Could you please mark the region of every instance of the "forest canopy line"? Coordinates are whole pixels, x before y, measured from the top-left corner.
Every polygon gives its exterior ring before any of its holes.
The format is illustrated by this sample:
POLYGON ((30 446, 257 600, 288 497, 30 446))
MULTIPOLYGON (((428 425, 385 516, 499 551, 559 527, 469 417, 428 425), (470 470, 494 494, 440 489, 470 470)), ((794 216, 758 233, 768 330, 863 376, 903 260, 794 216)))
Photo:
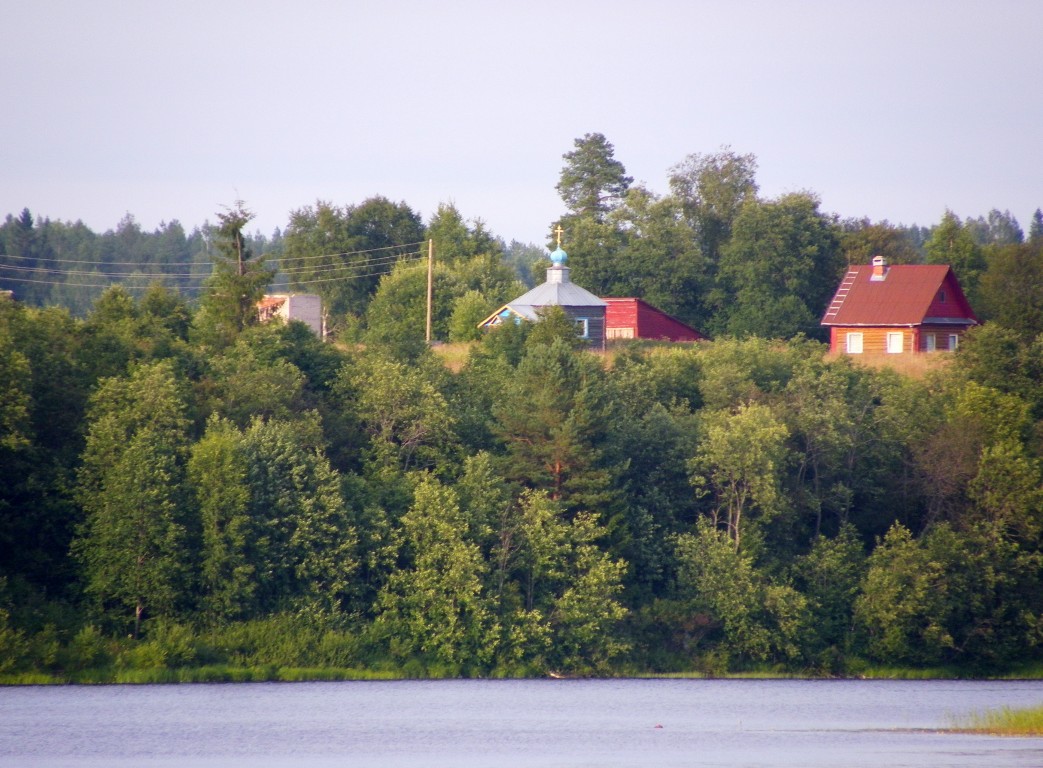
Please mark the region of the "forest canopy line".
POLYGON ((158 679, 192 667, 269 677, 291 668, 326 668, 378 675, 571 675, 772 670, 858 675, 871 667, 945 668, 967 674, 1016 672, 1043 661, 1043 218, 1038 210, 1027 235, 1006 212, 962 220, 950 211, 931 229, 836 218, 810 192, 760 199, 754 155, 694 154, 672 168, 664 196, 635 184, 603 135, 587 134, 563 157, 561 217, 573 280, 601 296, 638 296, 714 336, 697 344, 622 343, 605 356, 582 350, 564 313, 479 334, 477 322, 540 279, 545 249, 502 240, 446 203, 426 222, 406 204, 377 197, 345 207, 321 201, 291 213, 289 227, 270 238, 246 234, 252 214, 240 201, 191 234, 174 221, 146 234, 130 216, 107 234, 22 213, 0 225, 0 283, 16 300, 0 299, 0 681, 158 679), (952 264, 981 320, 946 362, 917 377, 828 355, 817 324, 847 265, 881 254, 893 263, 952 264), (322 294, 332 341, 323 341, 301 323, 258 323, 256 301, 274 285, 322 294), (451 368, 424 339, 427 239, 436 250, 434 339, 468 344, 467 358, 451 368))

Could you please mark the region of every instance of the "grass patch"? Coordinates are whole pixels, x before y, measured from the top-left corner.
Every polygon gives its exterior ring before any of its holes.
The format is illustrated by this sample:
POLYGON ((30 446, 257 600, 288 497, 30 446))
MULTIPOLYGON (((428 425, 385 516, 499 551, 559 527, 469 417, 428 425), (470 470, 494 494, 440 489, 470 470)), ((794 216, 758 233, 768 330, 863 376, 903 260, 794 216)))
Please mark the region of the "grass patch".
MULTIPOLYGON (((947 367, 953 359, 953 354, 945 352, 918 354, 875 354, 853 355, 849 356, 852 362, 869 368, 880 369, 890 369, 906 377, 916 380, 921 380, 934 371, 947 367)), ((845 356, 837 352, 834 357, 840 357, 845 356)))
POLYGON ((974 714, 956 721, 954 731, 1009 736, 1043 736, 1043 706, 1029 708, 1013 709, 1009 707, 974 714))
POLYGON ((467 362, 471 349, 475 346, 476 342, 458 342, 454 343, 441 343, 433 345, 432 349, 439 357, 447 368, 454 373, 459 373, 467 362))
POLYGON ((0 686, 29 685, 59 685, 72 684, 89 685, 120 684, 135 685, 189 683, 303 682, 326 681, 394 680, 406 678, 405 674, 399 671, 340 667, 281 667, 274 665, 245 666, 209 665, 197 667, 121 669, 112 668, 81 670, 68 675, 58 675, 39 672, 8 673, 0 676, 0 686))
POLYGON ((387 671, 346 668, 283 668, 278 670, 276 680, 287 682, 324 681, 375 680, 392 680, 403 679, 404 675, 387 671))
POLYGON ((920 668, 872 666, 859 670, 857 677, 861 679, 904 680, 939 680, 968 679, 976 677, 965 670, 963 671, 945 667, 920 668))
POLYGON ((57 685, 69 682, 67 679, 53 675, 41 672, 20 672, 0 675, 0 686, 31 685, 57 685))

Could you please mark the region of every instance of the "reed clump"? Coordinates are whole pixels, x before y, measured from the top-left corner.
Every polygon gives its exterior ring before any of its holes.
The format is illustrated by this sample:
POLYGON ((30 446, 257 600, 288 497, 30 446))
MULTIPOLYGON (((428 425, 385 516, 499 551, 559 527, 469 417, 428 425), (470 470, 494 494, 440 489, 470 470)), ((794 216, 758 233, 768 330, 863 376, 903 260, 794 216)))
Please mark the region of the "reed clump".
POLYGON ((1005 707, 971 715, 957 723, 956 731, 1008 736, 1043 736, 1043 705, 1035 707, 1025 708, 1016 708, 1005 707))

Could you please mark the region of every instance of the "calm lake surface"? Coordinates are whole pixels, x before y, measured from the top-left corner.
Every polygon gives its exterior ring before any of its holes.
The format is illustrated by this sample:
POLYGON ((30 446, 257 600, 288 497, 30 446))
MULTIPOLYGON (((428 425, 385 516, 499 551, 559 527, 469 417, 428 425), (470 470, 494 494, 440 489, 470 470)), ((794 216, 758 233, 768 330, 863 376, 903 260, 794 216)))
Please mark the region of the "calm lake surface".
POLYGON ((642 768, 736 766, 932 766, 1043 766, 1043 739, 1007 738, 939 733, 955 717, 1006 705, 1015 707, 1043 705, 1043 682, 966 682, 663 680, 535 680, 527 681, 425 681, 0 688, 0 767, 229 766, 240 768, 335 766, 443 767, 638 767, 642 768))

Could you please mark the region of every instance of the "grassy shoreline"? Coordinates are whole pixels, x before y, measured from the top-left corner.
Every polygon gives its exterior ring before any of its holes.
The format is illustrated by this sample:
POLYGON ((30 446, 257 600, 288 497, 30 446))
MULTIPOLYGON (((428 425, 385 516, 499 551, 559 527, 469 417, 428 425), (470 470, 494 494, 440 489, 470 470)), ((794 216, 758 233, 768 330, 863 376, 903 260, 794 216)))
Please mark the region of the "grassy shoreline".
MULTIPOLYGON (((27 671, 0 674, 0 686, 39 685, 84 685, 210 683, 368 681, 418 679, 459 679, 452 675, 431 674, 418 676, 412 670, 345 667, 304 667, 269 665, 255 666, 206 665, 177 667, 87 669, 66 673, 27 671)), ((856 673, 833 675, 818 674, 806 671, 768 668, 712 674, 699 671, 671 672, 644 672, 622 669, 618 674, 605 676, 616 679, 688 679, 769 680, 773 679, 834 680, 897 680, 914 681, 937 680, 1043 680, 1043 665, 1034 665, 994 674, 973 674, 969 671, 950 668, 929 668, 873 667, 861 669, 856 673)), ((1043 724, 1043 707, 1037 714, 1043 724)), ((543 675, 529 675, 536 680, 543 675)))

